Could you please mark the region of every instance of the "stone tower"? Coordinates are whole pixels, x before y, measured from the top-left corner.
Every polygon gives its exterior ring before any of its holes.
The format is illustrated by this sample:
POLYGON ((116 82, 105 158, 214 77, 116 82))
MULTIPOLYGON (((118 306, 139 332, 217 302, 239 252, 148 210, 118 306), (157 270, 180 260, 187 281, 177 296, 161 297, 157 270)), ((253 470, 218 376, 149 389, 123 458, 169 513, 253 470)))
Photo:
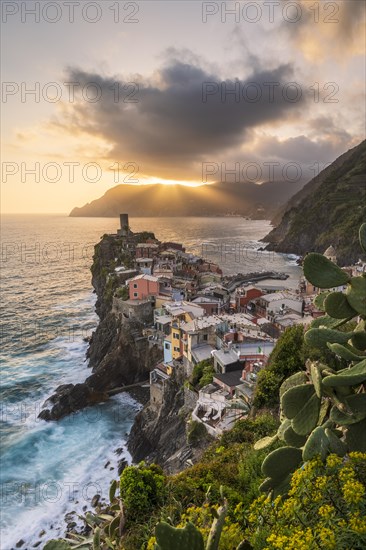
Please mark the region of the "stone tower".
POLYGON ((323 255, 328 259, 334 263, 337 263, 337 259, 336 252, 333 246, 331 244, 326 250, 323 255))
POLYGON ((125 237, 128 235, 129 231, 129 217, 127 213, 124 213, 120 214, 120 229, 118 229, 117 233, 119 236, 123 236, 125 237))

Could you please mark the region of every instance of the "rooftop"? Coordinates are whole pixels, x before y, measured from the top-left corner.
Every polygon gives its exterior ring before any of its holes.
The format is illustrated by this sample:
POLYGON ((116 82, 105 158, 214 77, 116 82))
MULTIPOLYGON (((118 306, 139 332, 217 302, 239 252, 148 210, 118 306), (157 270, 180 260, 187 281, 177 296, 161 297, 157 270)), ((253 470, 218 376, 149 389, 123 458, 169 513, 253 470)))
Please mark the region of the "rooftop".
POLYGON ((138 243, 136 246, 136 248, 151 248, 155 249, 159 248, 159 245, 155 243, 138 243))
POLYGON ((302 301, 302 298, 295 294, 288 292, 284 291, 280 291, 280 292, 271 293, 271 294, 264 295, 259 299, 264 301, 269 302, 287 299, 290 299, 298 301, 302 301))
POLYGON ((234 387, 242 384, 241 375, 242 377, 242 369, 226 373, 215 373, 213 377, 214 381, 218 380, 226 385, 230 387, 234 387))
POLYGON ((166 315, 157 315, 155 318, 155 322, 158 323, 165 325, 165 324, 169 324, 172 320, 173 319, 172 316, 166 315))
POLYGON ((220 350, 216 350, 214 353, 214 357, 216 357, 222 366, 223 365, 229 365, 233 363, 238 362, 239 359, 237 353, 236 353, 232 350, 226 350, 222 349, 220 350))
POLYGON ((131 282, 139 280, 146 280, 152 282, 158 282, 159 280, 158 278, 151 275, 145 274, 140 274, 133 278, 128 281, 129 282, 131 282))
POLYGON ((192 355, 196 362, 199 362, 208 359, 210 359, 212 356, 211 352, 215 349, 214 347, 208 344, 198 346, 192 349, 191 351, 192 355))
POLYGON ((153 261, 153 259, 151 258, 136 258, 136 263, 143 263, 141 262, 148 263, 152 263, 153 261))
POLYGON ((216 315, 211 315, 213 316, 200 317, 181 326, 182 330, 186 332, 195 332, 207 328, 219 325, 219 324, 224 323, 222 319, 216 315))
POLYGON ((220 303, 220 299, 216 297, 212 296, 198 296, 198 297, 193 299, 192 302, 195 303, 220 303))

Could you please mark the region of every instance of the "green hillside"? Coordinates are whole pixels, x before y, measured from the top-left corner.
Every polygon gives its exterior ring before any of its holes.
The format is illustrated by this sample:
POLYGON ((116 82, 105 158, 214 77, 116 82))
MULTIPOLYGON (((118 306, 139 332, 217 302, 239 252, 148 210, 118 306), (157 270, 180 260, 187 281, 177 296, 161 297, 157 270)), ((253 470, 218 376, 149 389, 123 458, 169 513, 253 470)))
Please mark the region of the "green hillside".
POLYGON ((297 203, 294 196, 285 212, 279 225, 266 236, 263 240, 270 243, 267 249, 288 253, 303 255, 311 251, 323 253, 330 244, 336 248, 338 263, 342 265, 350 264, 358 260, 360 255, 357 240, 357 229, 366 218, 366 140, 358 146, 352 150, 350 155, 345 155, 336 161, 318 181, 316 187, 313 180, 304 187, 301 192, 301 199, 297 203))

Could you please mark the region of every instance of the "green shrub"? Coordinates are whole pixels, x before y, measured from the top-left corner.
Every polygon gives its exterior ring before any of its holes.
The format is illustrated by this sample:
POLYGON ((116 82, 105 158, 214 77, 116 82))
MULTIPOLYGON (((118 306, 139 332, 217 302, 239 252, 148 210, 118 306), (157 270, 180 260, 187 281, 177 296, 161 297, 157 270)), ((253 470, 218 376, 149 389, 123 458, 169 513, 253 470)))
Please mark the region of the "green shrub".
POLYGON ((129 290, 127 286, 117 288, 115 295, 117 298, 121 298, 123 300, 127 300, 129 297, 129 290))
POLYGON ((197 363, 194 367, 193 370, 190 381, 194 387, 201 388, 213 381, 213 377, 214 371, 213 362, 210 358, 197 363))
POLYGON ((154 464, 148 466, 143 461, 137 466, 130 466, 124 469, 120 479, 120 492, 128 521, 133 522, 142 521, 146 520, 146 515, 152 512, 154 508, 162 504, 166 493, 165 488, 166 479, 160 467, 154 464))

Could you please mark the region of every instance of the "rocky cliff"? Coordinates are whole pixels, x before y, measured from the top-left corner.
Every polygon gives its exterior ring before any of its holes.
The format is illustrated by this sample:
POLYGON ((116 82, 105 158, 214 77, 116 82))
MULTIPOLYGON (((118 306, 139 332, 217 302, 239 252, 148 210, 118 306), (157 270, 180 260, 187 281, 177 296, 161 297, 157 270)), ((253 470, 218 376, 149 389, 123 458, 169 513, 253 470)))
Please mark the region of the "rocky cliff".
POLYGON ((323 253, 331 244, 335 247, 339 265, 347 265, 359 260, 358 233, 359 227, 366 218, 366 140, 339 158, 305 186, 301 191, 292 197, 278 217, 273 220, 276 226, 262 241, 270 243, 266 250, 303 255, 311 251, 323 253))
POLYGON ((166 473, 173 474, 181 471, 187 467, 187 460, 194 462, 200 459, 204 450, 212 439, 208 434, 191 444, 187 435, 187 423, 190 418, 191 409, 185 400, 184 393, 184 378, 182 373, 176 373, 167 382, 162 403, 158 405, 148 403, 137 415, 128 440, 128 449, 135 463, 142 460, 159 464, 166 473))
POLYGON ((123 250, 120 239, 105 234, 100 243, 96 245, 92 269, 92 283, 97 295, 96 310, 100 319, 97 329, 92 336, 87 354, 92 373, 82 384, 69 384, 58 387, 53 395, 45 402, 44 409, 40 414, 40 418, 47 420, 56 420, 66 415, 92 404, 108 399, 108 392, 116 388, 146 380, 152 367, 162 358, 162 352, 156 346, 149 344, 148 340, 142 336, 143 324, 135 320, 122 321, 121 317, 112 312, 112 300, 117 280, 109 275, 115 264, 115 260, 126 260, 126 254, 123 250))

